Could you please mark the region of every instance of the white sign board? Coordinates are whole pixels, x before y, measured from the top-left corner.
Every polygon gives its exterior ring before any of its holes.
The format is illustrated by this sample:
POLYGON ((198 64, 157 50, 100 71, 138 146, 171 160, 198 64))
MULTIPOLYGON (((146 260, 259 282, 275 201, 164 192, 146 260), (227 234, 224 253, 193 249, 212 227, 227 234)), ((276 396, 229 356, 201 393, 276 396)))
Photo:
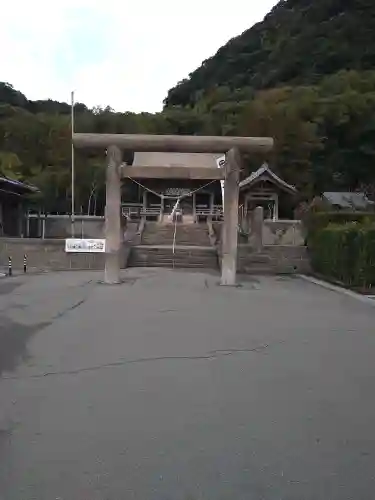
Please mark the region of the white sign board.
POLYGON ((105 253, 105 245, 106 239, 65 239, 65 253, 105 253))
POLYGON ((216 159, 218 169, 219 168, 224 168, 226 161, 226 156, 224 155, 221 157, 216 159))
MULTIPOLYGON (((218 169, 219 168, 224 168, 225 166, 226 160, 226 156, 224 155, 216 160, 218 169)), ((223 211, 224 209, 224 180, 221 180, 220 183, 221 185, 222 199, 223 211)))

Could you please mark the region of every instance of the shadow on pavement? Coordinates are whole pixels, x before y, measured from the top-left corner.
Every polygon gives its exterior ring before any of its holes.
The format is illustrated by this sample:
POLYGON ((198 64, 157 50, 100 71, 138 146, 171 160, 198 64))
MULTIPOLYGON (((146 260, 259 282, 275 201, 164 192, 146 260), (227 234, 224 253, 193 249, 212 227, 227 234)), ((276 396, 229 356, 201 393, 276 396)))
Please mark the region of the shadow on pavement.
POLYGON ((0 347, 0 378, 3 372, 9 372, 14 371, 20 362, 27 360, 27 344, 32 335, 41 329, 48 325, 48 323, 43 323, 31 325, 25 325, 19 324, 2 315, 0 318, 0 347))

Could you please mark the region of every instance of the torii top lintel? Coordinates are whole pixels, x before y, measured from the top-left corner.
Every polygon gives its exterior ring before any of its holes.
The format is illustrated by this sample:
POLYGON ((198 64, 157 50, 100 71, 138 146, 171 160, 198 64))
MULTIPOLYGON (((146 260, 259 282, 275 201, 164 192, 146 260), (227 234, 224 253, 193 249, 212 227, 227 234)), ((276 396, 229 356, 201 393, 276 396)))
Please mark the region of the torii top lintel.
POLYGON ((162 135, 115 134, 107 134, 73 133, 73 143, 76 148, 107 148, 111 146, 116 146, 123 150, 145 152, 169 152, 192 153, 225 153, 234 147, 241 152, 245 153, 254 152, 269 152, 273 147, 274 142, 272 138, 262 137, 239 137, 217 136, 196 136, 162 135))

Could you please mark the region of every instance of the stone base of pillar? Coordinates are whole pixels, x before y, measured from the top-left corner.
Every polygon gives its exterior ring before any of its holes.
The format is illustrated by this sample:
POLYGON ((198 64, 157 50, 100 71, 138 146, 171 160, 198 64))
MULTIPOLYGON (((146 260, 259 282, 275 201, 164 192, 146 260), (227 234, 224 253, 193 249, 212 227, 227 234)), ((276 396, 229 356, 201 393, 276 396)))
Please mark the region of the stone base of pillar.
POLYGON ((232 256, 223 256, 222 258, 221 267, 222 265, 221 283, 220 281, 221 286, 236 286, 236 263, 233 259, 232 256))
POLYGON ((117 253, 109 253, 105 255, 105 258, 104 283, 111 285, 116 284, 120 284, 121 282, 119 268, 120 270, 120 255, 117 253))

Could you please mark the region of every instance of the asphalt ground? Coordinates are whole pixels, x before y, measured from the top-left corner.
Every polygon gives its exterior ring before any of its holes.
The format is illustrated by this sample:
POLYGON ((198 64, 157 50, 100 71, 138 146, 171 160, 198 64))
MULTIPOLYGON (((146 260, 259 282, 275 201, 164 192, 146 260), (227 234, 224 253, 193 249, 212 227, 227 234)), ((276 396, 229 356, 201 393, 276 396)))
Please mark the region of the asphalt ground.
POLYGON ((65 272, 0 279, 0 498, 6 500, 373 500, 375 488, 375 307, 296 278, 261 277, 243 278, 240 288, 219 287, 217 275, 158 269, 128 269, 120 286, 103 286, 100 272, 65 272))

